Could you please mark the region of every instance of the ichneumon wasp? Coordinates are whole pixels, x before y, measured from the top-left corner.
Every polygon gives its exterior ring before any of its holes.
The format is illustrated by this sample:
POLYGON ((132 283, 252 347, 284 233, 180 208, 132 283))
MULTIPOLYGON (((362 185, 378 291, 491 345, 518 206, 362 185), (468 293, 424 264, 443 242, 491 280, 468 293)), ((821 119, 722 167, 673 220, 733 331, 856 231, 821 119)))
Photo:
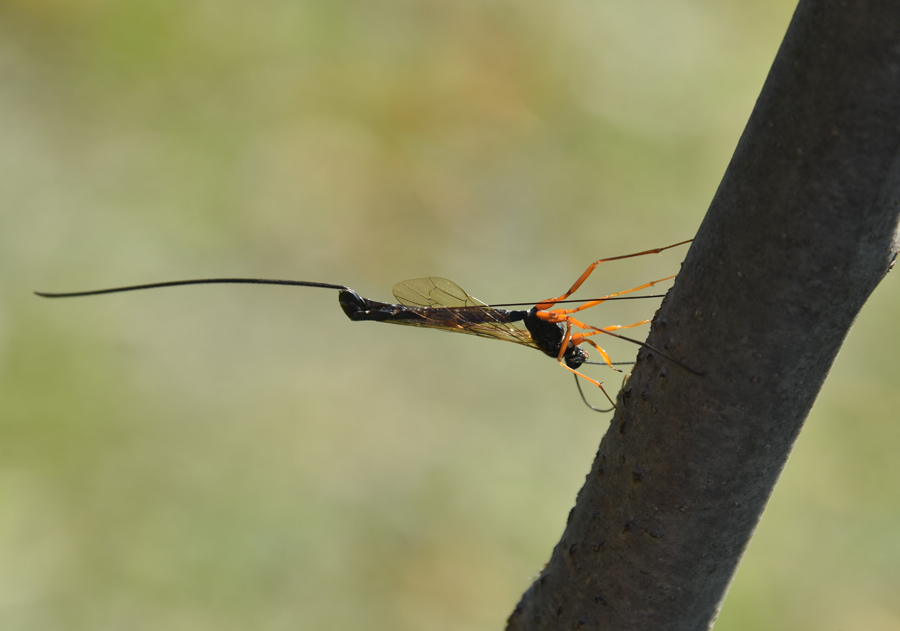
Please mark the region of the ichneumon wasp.
POLYGON ((564 368, 573 373, 583 400, 591 409, 603 412, 618 408, 600 382, 580 372, 579 368, 586 363, 604 364, 619 372, 606 350, 591 338, 598 335, 607 335, 628 341, 650 350, 695 374, 700 374, 676 360, 644 343, 616 332, 649 323, 646 319, 632 324, 597 327, 580 322, 574 315, 608 301, 658 297, 628 295, 673 278, 672 276, 648 282, 633 288, 592 299, 569 299, 601 263, 658 253, 691 242, 687 240, 669 246, 598 260, 592 263, 563 295, 535 303, 513 303, 489 305, 476 299, 450 280, 438 277, 429 277, 403 281, 394 285, 393 294, 399 305, 366 299, 347 286, 322 282, 237 278, 224 278, 171 281, 98 290, 62 293, 34 292, 39 296, 51 298, 87 296, 183 285, 212 284, 264 284, 312 287, 339 290, 339 305, 350 320, 382 322, 462 333, 511 342, 539 350, 555 359, 564 368), (579 377, 597 386, 613 407, 602 411, 588 403, 581 389, 579 377), (586 344, 597 350, 603 362, 588 362, 588 353, 581 347, 586 344), (553 308, 562 303, 582 303, 574 308, 553 308), (533 305, 529 310, 503 308, 533 305))

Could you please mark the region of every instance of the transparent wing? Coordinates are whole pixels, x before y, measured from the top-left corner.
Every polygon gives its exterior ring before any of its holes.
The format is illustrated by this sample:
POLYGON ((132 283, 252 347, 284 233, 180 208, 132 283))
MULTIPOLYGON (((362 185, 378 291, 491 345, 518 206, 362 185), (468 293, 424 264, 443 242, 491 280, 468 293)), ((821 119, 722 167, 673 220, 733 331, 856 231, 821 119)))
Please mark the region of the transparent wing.
POLYGON ((392 292, 399 303, 406 306, 431 308, 438 307, 485 307, 484 303, 469 295, 456 284, 448 279, 439 277, 426 277, 399 282, 393 288, 392 292))
POLYGON ((509 321, 509 311, 490 307, 467 293, 452 281, 439 277, 428 277, 403 281, 393 287, 393 294, 399 303, 415 311, 421 318, 413 320, 390 320, 391 323, 437 329, 468 334, 520 344, 534 348, 538 348, 521 321, 509 321))

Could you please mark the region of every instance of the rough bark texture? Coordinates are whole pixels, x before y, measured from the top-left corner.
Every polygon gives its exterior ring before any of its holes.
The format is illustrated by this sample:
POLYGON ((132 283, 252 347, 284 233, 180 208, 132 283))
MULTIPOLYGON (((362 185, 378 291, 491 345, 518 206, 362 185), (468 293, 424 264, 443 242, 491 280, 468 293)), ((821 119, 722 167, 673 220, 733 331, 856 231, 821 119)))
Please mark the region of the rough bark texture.
POLYGON ((706 373, 700 378, 645 350, 619 399, 623 418, 614 418, 550 562, 511 615, 507 629, 693 630, 710 628, 745 549, 803 423, 857 313, 896 257, 900 178, 900 8, 891 0, 848 1, 801 0, 744 134, 675 283, 652 328, 648 342, 706 373))

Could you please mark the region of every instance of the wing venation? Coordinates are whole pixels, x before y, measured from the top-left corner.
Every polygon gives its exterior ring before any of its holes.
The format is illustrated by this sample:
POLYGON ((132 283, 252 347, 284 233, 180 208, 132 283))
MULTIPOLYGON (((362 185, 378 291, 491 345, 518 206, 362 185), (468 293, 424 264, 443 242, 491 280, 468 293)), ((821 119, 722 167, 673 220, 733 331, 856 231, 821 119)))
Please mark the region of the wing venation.
POLYGON ((460 287, 449 279, 438 277, 427 277, 398 282, 393 289, 393 294, 399 303, 419 314, 422 318, 413 320, 390 320, 391 323, 450 331, 516 343, 534 348, 538 348, 520 320, 514 321, 510 319, 510 311, 490 307, 467 293, 460 287))

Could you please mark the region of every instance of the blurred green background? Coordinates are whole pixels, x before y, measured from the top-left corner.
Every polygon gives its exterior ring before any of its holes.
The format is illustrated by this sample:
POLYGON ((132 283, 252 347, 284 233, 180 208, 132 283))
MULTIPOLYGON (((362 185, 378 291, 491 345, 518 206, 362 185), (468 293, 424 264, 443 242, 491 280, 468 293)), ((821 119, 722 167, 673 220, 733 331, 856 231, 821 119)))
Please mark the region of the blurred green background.
MULTIPOLYGON (((32 297, 31 290, 64 291, 194 277, 253 276, 341 282, 374 299, 388 299, 395 281, 427 275, 448 276, 485 302, 534 301, 559 293, 593 260, 688 239, 695 233, 738 139, 795 6, 789 1, 524 2, 123 0, 4 0, 0 6, 0 628, 4 630, 499 629, 557 541, 609 418, 584 409, 568 374, 534 351, 463 336, 346 321, 333 291, 268 287, 194 287, 53 302, 32 297)), ((899 335, 897 278, 888 277, 867 306, 838 361, 770 503, 717 624, 717 631, 900 629, 900 435, 896 359, 899 335)), ((676 272, 685 249, 598 269, 585 292, 604 294, 676 272)), ((654 303, 590 315, 603 324, 650 316, 654 303)))

